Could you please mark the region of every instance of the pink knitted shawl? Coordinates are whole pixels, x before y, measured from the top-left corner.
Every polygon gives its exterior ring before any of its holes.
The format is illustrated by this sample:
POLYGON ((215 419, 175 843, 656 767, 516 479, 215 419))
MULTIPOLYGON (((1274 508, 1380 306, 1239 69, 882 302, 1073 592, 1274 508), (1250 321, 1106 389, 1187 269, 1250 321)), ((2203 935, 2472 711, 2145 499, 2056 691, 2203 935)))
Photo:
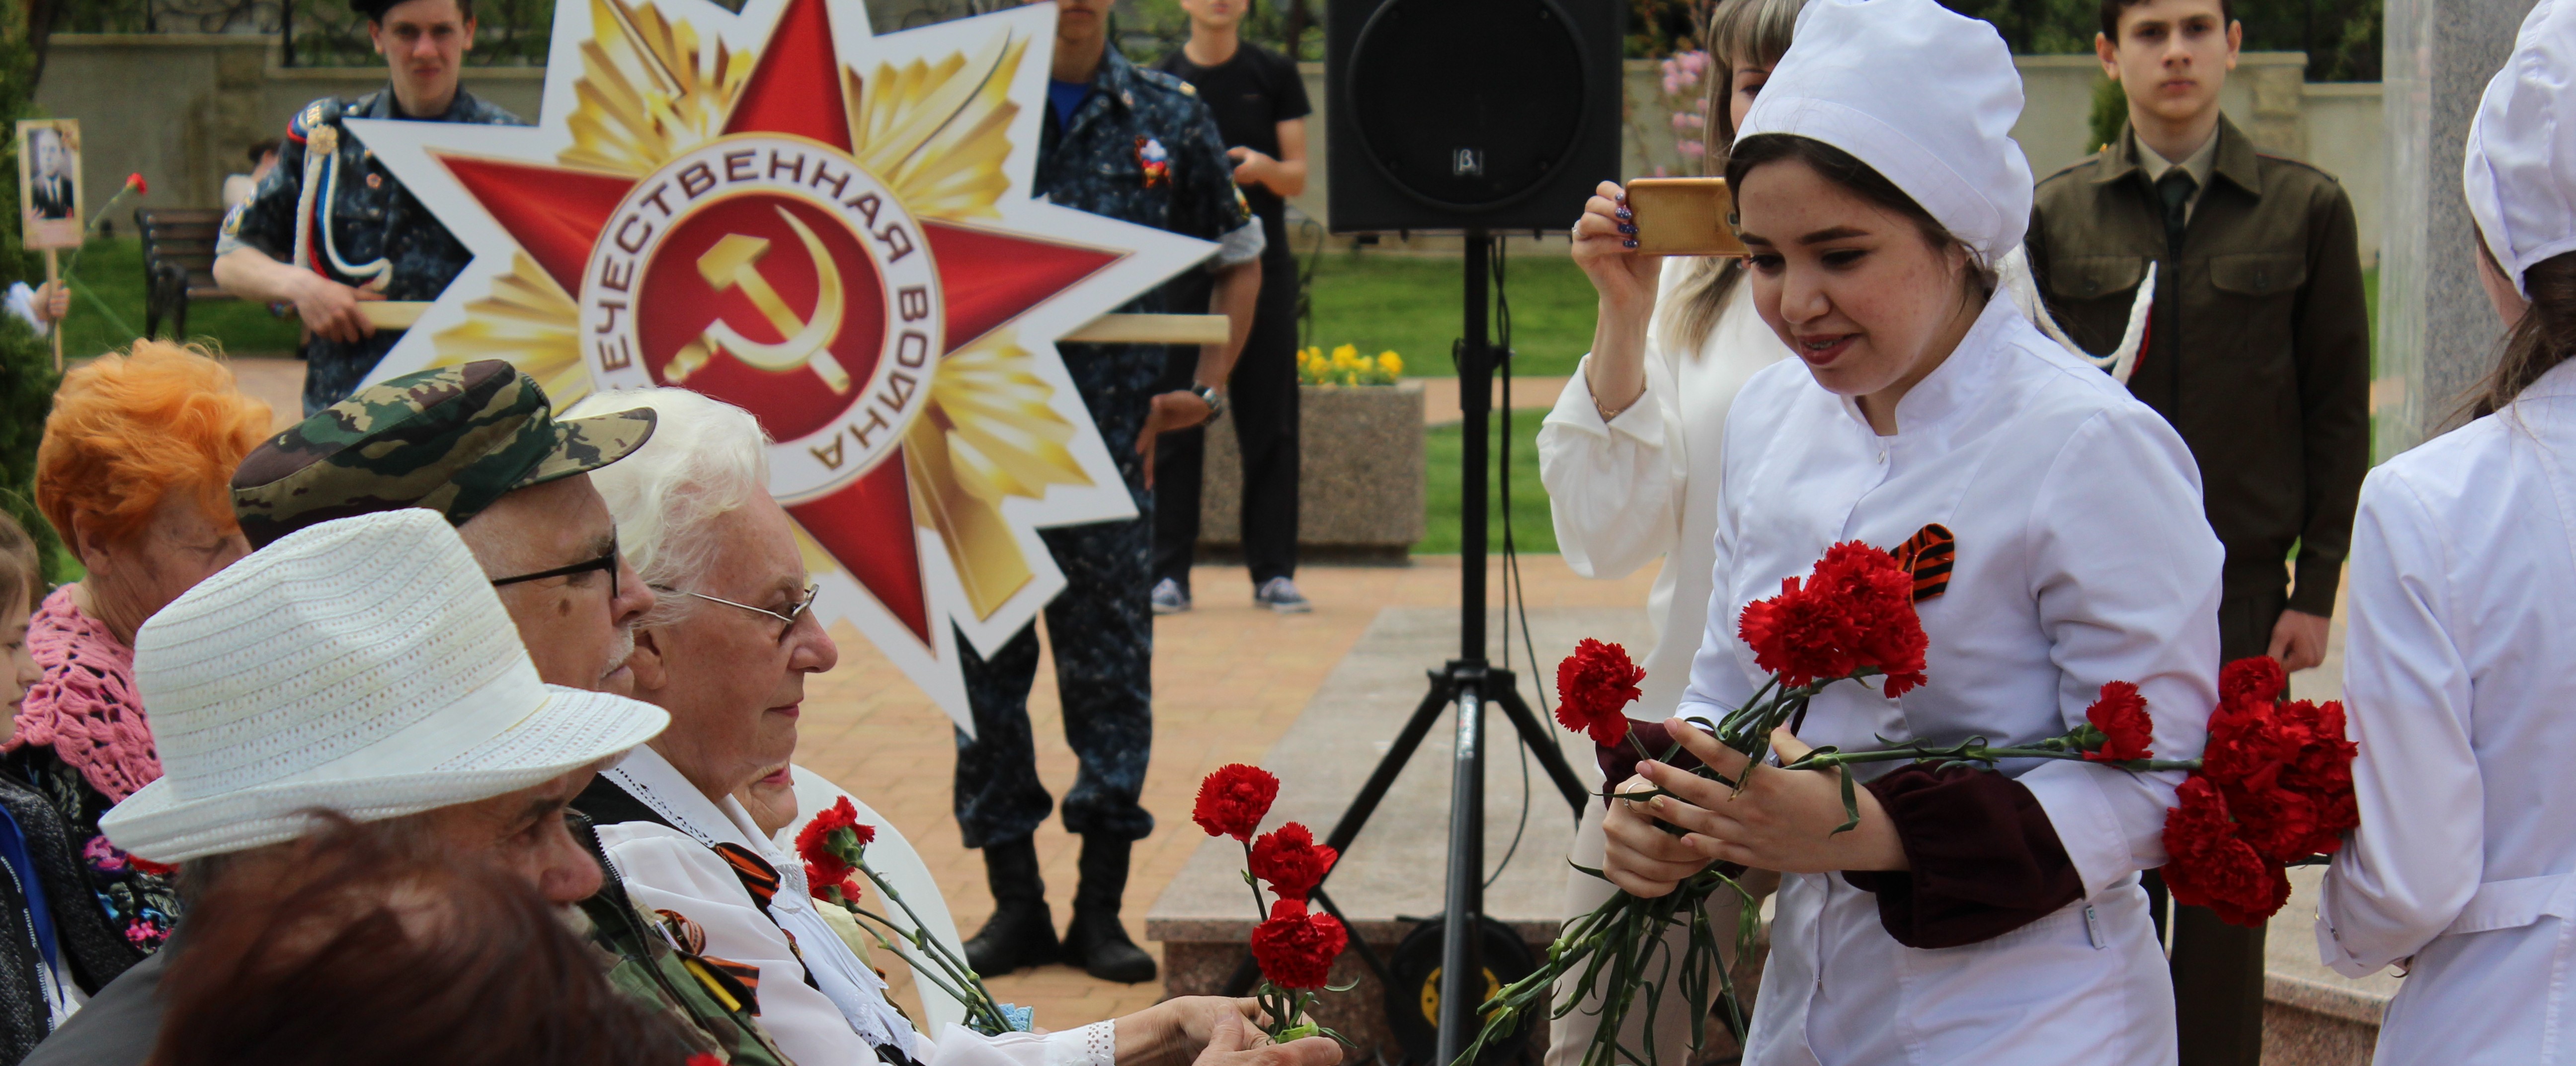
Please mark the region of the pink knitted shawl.
POLYGON ((51 593, 31 620, 26 641, 43 678, 28 691, 14 720, 16 733, 1 750, 14 751, 23 746, 47 746, 111 802, 119 802, 163 774, 144 709, 134 689, 133 650, 117 641, 105 625, 75 609, 68 588, 51 593))

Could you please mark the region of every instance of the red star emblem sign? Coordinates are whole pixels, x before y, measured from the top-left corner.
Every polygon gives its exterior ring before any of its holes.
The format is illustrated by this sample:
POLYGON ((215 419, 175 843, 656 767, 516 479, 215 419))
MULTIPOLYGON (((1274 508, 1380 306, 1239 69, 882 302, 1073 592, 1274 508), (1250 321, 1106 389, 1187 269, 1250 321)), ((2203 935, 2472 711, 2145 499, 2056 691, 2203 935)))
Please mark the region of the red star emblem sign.
POLYGON ((351 128, 477 256, 375 372, 379 378, 443 363, 505 357, 537 376, 560 406, 594 390, 682 386, 751 411, 770 436, 771 489, 802 529, 827 618, 847 618, 966 725, 954 634, 989 652, 1026 624, 1063 584, 1035 528, 1134 516, 1133 506, 1054 349, 1053 340, 1204 257, 1208 244, 1035 201, 1029 195, 1055 10, 1046 4, 876 38, 856 0, 757 0, 737 16, 702 0, 567 0, 558 6, 540 125, 529 129, 408 122, 352 122, 351 128))

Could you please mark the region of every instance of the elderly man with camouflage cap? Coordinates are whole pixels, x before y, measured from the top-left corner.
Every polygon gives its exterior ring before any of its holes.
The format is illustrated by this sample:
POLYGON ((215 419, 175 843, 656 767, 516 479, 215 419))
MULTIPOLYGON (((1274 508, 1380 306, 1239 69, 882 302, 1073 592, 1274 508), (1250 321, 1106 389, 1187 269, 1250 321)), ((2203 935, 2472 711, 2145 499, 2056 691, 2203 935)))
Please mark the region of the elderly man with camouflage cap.
MULTIPOLYGON (((586 474, 630 454, 652 435, 651 411, 558 421, 537 382, 503 361, 482 361, 404 375, 360 390, 275 437, 244 459, 233 480, 234 507, 258 560, 303 538, 308 530, 379 512, 429 511, 453 528, 514 626, 537 678, 549 685, 626 694, 632 626, 655 601, 617 550, 614 524, 586 474)), ((574 819, 568 828, 588 863, 580 902, 618 988, 688 1021, 739 1065, 764 1066, 786 1061, 755 1020, 756 998, 719 968, 677 952, 648 915, 639 914, 604 861, 586 821, 574 819)), ((111 986, 83 1013, 98 1012, 66 1049, 39 1048, 38 1063, 142 1063, 158 1022, 158 966, 122 987, 111 986)), ((590 779, 587 767, 563 798, 568 801, 590 779)), ((545 836, 553 827, 531 823, 529 829, 545 836)))
MULTIPOLYGON (((101 823, 113 841, 139 859, 182 866, 191 893, 240 878, 269 878, 297 860, 299 841, 318 827, 315 811, 371 823, 402 848, 511 873, 559 907, 581 903, 593 921, 640 921, 591 906, 604 892, 602 868, 563 814, 597 771, 668 725, 663 710, 624 697, 543 683, 476 559, 436 514, 408 509, 312 525, 280 540, 182 596, 138 630, 136 685, 155 718, 165 774, 112 809, 101 823)), ((150 1056, 161 1021, 160 982, 170 965, 185 965, 191 927, 183 921, 172 943, 104 988, 25 1061, 46 1066, 141 1063, 150 1056)), ((727 1015, 711 996, 699 997, 700 1010, 717 1016, 689 1031, 693 1050, 726 1051, 734 1063, 783 1063, 747 1015, 727 1015)), ((691 981, 691 959, 665 953, 603 961, 613 981, 633 992, 649 982, 691 981)), ((749 993, 710 974, 711 986, 746 1000, 749 993)))
POLYGON ((457 528, 517 622, 541 676, 549 683, 628 694, 632 627, 653 604, 653 594, 618 553, 614 522, 587 473, 625 457, 648 440, 656 423, 649 409, 557 421, 536 381, 506 362, 487 360, 417 372, 366 387, 278 435, 243 459, 232 482, 235 511, 254 549, 311 525, 351 515, 405 508, 434 510, 457 528))

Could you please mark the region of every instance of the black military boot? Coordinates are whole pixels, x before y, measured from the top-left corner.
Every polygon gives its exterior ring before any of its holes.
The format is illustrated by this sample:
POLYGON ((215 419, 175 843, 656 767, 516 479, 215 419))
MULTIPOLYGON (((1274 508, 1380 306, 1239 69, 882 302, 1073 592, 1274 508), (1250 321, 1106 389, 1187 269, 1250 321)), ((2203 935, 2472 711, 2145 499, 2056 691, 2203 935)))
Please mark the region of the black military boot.
POLYGON ((991 844, 983 848, 989 887, 997 908, 985 926, 963 945, 968 963, 981 976, 998 977, 1022 968, 1056 962, 1060 952, 1032 838, 991 844))
POLYGON ((1154 959, 1131 940, 1118 917, 1128 876, 1132 841, 1086 834, 1079 864, 1080 876, 1072 920, 1064 940, 1062 958, 1067 964, 1081 966, 1090 976, 1104 980, 1133 984, 1155 980, 1159 970, 1154 959))

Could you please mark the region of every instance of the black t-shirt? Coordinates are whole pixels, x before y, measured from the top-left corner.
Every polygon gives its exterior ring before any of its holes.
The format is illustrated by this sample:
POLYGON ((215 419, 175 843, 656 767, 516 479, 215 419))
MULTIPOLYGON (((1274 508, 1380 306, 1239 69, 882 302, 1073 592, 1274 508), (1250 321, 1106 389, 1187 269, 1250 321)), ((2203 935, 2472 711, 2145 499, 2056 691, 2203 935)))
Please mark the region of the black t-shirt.
MULTIPOLYGON (((1277 159, 1280 153, 1276 124, 1310 115, 1311 107, 1297 66, 1283 56, 1244 42, 1226 62, 1208 68, 1192 62, 1183 49, 1175 48, 1154 66, 1193 85, 1212 113, 1227 147, 1245 147, 1277 159)), ((1265 223, 1265 229, 1276 229, 1281 223, 1284 201, 1264 185, 1241 186, 1248 203, 1265 223)))

